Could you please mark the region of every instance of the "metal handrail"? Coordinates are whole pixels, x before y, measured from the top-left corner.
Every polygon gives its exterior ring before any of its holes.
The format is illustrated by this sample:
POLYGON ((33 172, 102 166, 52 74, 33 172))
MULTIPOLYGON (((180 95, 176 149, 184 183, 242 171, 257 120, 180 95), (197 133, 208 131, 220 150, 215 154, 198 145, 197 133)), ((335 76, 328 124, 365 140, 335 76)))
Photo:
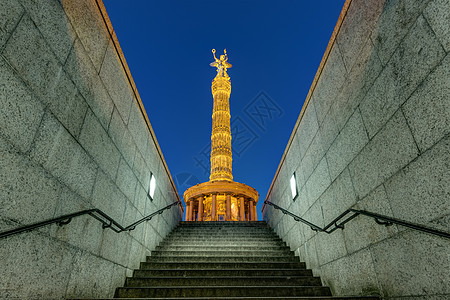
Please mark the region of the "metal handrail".
POLYGON ((450 240, 450 233, 434 229, 421 225, 416 224, 402 220, 371 212, 363 210, 359 210, 350 208, 345 211, 324 227, 322 228, 304 219, 281 207, 267 200, 263 204, 271 205, 276 209, 281 210, 285 214, 293 217, 295 221, 304 223, 310 227, 313 231, 324 232, 328 234, 333 232, 338 229, 344 229, 345 224, 359 215, 367 216, 373 218, 378 225, 390 226, 395 224, 407 227, 416 230, 440 236, 440 237, 449 238, 450 240))
POLYGON ((131 231, 135 229, 137 225, 141 224, 143 222, 151 220, 155 216, 162 213, 166 210, 176 205, 182 205, 180 200, 178 200, 173 203, 168 205, 149 215, 125 227, 121 225, 116 221, 105 213, 99 209, 90 209, 81 211, 74 213, 64 215, 36 223, 31 224, 20 227, 7 231, 0 233, 0 239, 6 237, 24 232, 33 230, 44 226, 56 223, 60 226, 62 226, 70 223, 73 218, 85 215, 88 215, 96 219, 102 223, 102 229, 109 228, 117 233, 125 231, 131 231))

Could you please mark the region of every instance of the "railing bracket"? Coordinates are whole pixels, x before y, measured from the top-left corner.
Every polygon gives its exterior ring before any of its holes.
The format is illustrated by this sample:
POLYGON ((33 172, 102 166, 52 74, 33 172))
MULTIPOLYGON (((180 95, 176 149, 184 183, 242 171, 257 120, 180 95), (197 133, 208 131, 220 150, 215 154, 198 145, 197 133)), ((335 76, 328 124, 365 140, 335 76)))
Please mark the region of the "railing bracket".
POLYGON ((374 218, 374 219, 377 224, 386 226, 386 227, 394 225, 392 224, 394 223, 387 221, 382 221, 377 218, 374 218))
POLYGON ((338 224, 336 221, 334 224, 336 228, 340 228, 342 231, 344 229, 344 225, 342 224, 338 224))
POLYGON ((59 221, 58 223, 57 221, 57 225, 61 227, 70 223, 72 219, 73 218, 67 218, 67 219, 59 221))

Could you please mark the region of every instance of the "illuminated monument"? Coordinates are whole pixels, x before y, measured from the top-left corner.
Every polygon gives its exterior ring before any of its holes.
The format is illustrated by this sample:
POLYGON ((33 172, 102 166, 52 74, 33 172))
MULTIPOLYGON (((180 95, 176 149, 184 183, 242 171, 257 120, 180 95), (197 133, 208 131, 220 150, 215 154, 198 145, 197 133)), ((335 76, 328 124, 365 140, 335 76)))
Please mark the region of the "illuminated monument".
POLYGON ((259 196, 258 192, 253 188, 247 185, 233 181, 232 170, 232 158, 229 99, 231 91, 231 85, 230 78, 227 73, 227 68, 231 68, 231 64, 227 62, 228 58, 225 49, 219 60, 215 55, 215 51, 213 48, 212 52, 215 60, 210 65, 217 68, 217 74, 213 81, 211 86, 213 98, 212 130, 211 141, 211 164, 210 181, 196 185, 186 190, 183 197, 187 207, 186 212, 186 221, 256 221, 256 206, 259 196))

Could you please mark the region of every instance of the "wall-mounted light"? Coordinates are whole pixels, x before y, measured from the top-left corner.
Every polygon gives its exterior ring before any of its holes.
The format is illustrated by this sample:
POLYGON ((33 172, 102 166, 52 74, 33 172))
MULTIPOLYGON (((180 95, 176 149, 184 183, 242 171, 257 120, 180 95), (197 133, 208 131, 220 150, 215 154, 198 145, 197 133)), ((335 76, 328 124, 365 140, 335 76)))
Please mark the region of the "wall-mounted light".
POLYGON ((156 181, 155 177, 153 173, 151 173, 150 177, 149 190, 148 195, 151 201, 153 201, 154 194, 156 187, 156 181))
POLYGON ((294 202, 298 194, 297 187, 295 172, 294 172, 290 180, 290 185, 291 191, 292 199, 294 202))

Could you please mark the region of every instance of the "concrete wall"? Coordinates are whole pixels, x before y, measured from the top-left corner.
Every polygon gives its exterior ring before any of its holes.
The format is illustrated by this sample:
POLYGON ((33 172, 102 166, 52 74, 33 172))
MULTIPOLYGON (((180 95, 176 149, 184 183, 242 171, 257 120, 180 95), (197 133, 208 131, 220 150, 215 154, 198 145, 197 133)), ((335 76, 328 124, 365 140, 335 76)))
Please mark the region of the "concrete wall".
MULTIPOLYGON (((448 232, 450 228, 450 54, 450 2, 446 0, 408 1, 353 0, 347 1, 325 55, 269 191, 267 199, 320 226, 328 223, 348 208, 358 208, 421 224, 448 232), (295 201, 290 198, 289 179, 295 171, 299 195, 295 201)), ((263 217, 313 271, 338 295, 358 295, 379 294, 386 298, 419 299, 448 299, 450 292, 450 240, 396 226, 386 227, 377 225, 371 218, 359 217, 348 223, 343 231, 339 230, 330 235, 315 232, 268 206, 263 209, 263 217)))
MULTIPOLYGON (((122 224, 127 225, 179 199, 173 182, 147 117, 101 0, 58 1, 2 0, 0 11, 0 232, 87 208, 99 208, 122 224), (153 203, 147 196, 151 171, 155 175, 157 186, 153 203)), ((118 234, 103 228, 98 221, 87 216, 75 219, 68 225, 61 227, 54 225, 0 240, 0 299, 60 299, 64 297, 105 297, 113 295, 115 287, 123 285, 125 278, 181 219, 182 213, 177 206, 130 232, 118 234)))

